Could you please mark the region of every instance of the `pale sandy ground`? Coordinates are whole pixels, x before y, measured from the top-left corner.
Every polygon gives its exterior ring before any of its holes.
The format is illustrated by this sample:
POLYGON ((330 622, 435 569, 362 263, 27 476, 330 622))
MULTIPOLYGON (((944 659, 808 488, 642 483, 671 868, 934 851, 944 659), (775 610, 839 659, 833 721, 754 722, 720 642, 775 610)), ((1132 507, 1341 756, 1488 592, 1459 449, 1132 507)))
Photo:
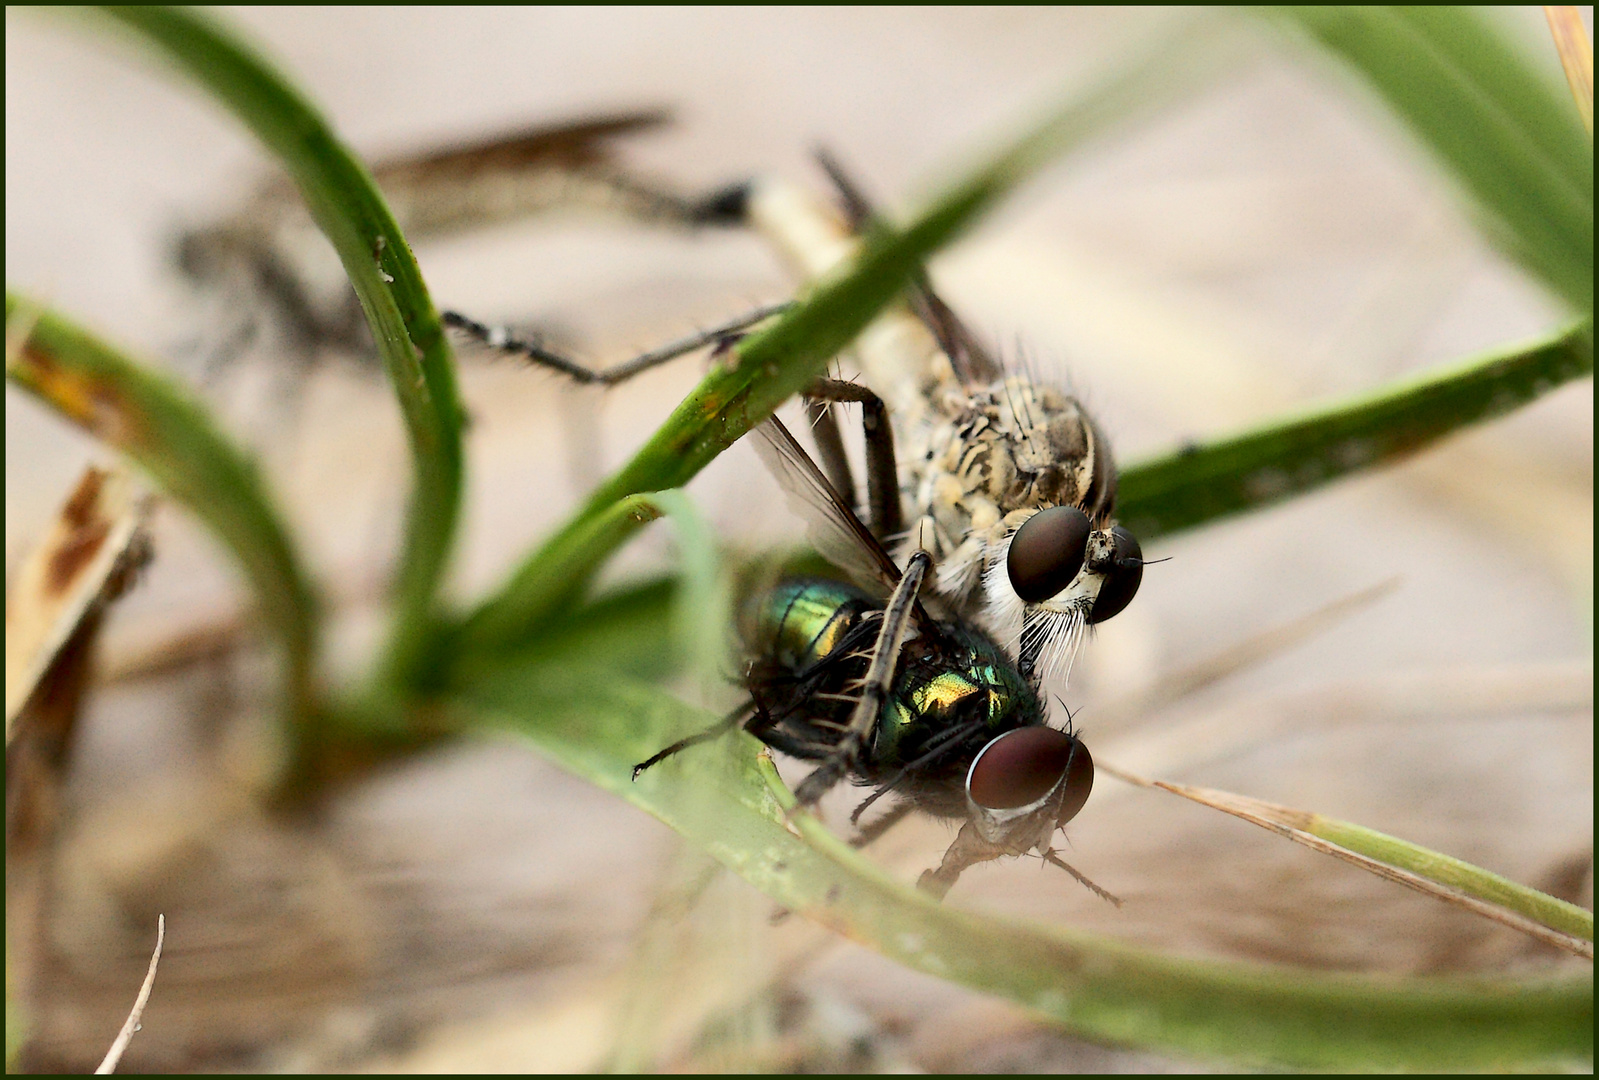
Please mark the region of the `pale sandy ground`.
MULTIPOLYGON (((216 679, 118 688, 93 701, 69 784, 40 1014, 39 1066, 85 1068, 103 1052, 134 992, 158 909, 168 915, 168 955, 129 1068, 583 1069, 620 1050, 623 1062, 776 1067, 1146 1071, 1194 1065, 1073 1041, 1002 1004, 907 971, 793 921, 769 927, 770 903, 737 882, 719 881, 691 919, 644 934, 651 897, 696 866, 656 822, 508 744, 450 749, 349 792, 315 833, 284 833, 216 791, 230 739, 225 698, 216 679), (760 991, 766 1005, 737 1010, 706 1043, 704 1023, 760 991)), ((1325 812, 1400 834, 1591 905, 1591 383, 1584 382, 1403 466, 1145 550, 1173 561, 1149 572, 1139 601, 1098 635, 1069 694, 1099 759, 1325 812), (1116 714, 1110 703, 1174 667, 1398 574, 1396 591, 1326 633, 1155 716, 1116 714)), ((1477 239, 1427 164, 1324 69, 1278 46, 1162 118, 1049 171, 935 265, 946 295, 978 329, 1071 378, 1127 460, 1553 327, 1561 316, 1477 239)), ((362 150, 377 155, 597 110, 671 104, 680 123, 629 146, 629 161, 692 190, 763 171, 814 181, 807 148, 824 138, 897 205, 1168 17, 1156 11, 984 10, 247 10, 234 12, 362 150)), ((163 247, 173 228, 228 210, 261 160, 245 136, 209 105, 55 17, 7 12, 6 277, 140 352, 159 357, 188 332, 163 247)), ((1119 912, 1033 863, 973 870, 948 902, 1053 920, 1180 952, 1268 959, 1350 971, 1530 973, 1562 963, 1524 938, 1280 842, 1249 825, 1104 778, 1071 832, 1073 862, 1129 902, 1119 912)), ((580 217, 542 221, 418 249, 439 303, 561 328, 593 358, 612 360, 786 290, 779 266, 752 236, 689 237, 580 217)), ((579 481, 619 462, 698 377, 692 361, 618 390, 602 405, 595 461, 561 425, 595 403, 512 365, 469 365, 471 495, 451 590, 474 596, 568 510, 579 481)), ((370 595, 388 557, 406 476, 390 401, 377 386, 337 373, 316 380, 294 426, 276 432, 269 462, 318 572, 344 595, 370 595)), ((165 512, 148 582, 116 612, 108 653, 229 610, 239 593, 211 545, 178 512, 165 512)), ((59 503, 91 449, 84 440, 7 391, 7 567, 59 503)), ((735 448, 690 489, 725 538, 751 547, 797 530, 752 457, 735 448)), ((946 829, 920 822, 885 842, 881 856, 909 878, 941 852, 946 829)), ((662 563, 671 546, 661 530, 631 548, 616 573, 662 563)), ((343 620, 344 664, 357 663, 374 621, 357 611, 343 620)), ((1530 7, 1507 16, 1552 68, 1541 13, 1530 7)))

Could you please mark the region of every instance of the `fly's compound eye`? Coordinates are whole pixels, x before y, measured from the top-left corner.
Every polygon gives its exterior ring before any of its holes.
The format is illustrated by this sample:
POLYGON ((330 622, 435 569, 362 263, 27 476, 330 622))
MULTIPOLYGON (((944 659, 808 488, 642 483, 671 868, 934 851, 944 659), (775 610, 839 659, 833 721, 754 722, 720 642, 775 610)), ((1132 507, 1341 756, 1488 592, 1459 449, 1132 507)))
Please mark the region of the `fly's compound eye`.
POLYGON ((1018 597, 1027 603, 1037 603, 1056 595, 1076 577, 1082 566, 1091 529, 1089 519, 1081 510, 1070 506, 1056 506, 1039 511, 1021 525, 1012 539, 1007 557, 1007 568, 1010 582, 1018 597))
POLYGON ((1108 620, 1126 608, 1136 594, 1141 583, 1144 564, 1140 545, 1130 532, 1118 525, 1113 527, 1114 553, 1112 564, 1105 574, 1101 587, 1087 620, 1092 625, 1108 620))
POLYGON ((991 740, 973 761, 967 776, 967 791, 972 802, 983 809, 995 811, 1019 809, 1041 801, 1065 785, 1057 817, 1057 824, 1065 824, 1083 808, 1093 785, 1093 764, 1087 749, 1077 737, 1043 725, 1015 729, 991 740))

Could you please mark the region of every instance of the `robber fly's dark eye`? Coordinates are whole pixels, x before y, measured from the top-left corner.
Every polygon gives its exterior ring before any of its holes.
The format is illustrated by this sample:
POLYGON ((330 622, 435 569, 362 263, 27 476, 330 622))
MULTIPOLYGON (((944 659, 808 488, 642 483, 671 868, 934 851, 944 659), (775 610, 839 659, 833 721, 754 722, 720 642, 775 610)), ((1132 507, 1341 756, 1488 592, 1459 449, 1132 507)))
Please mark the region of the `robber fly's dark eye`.
POLYGON ((1144 566, 1140 545, 1130 532, 1118 525, 1112 528, 1114 544, 1114 563, 1107 572, 1087 621, 1092 624, 1106 621, 1122 611, 1132 600, 1140 587, 1144 566))
POLYGON ((1019 528, 1012 539, 1007 558, 1007 569, 1013 589, 1024 602, 1037 603, 1056 595, 1074 579, 1082 567, 1091 526, 1088 518, 1082 511, 1070 506, 1058 506, 1045 509, 1032 516, 1019 528))
POLYGON ((1086 747, 1075 736, 1045 726, 1029 726, 1012 730, 990 741, 977 756, 968 772, 967 791, 974 804, 990 810, 1004 810, 1027 806, 1044 798, 1065 779, 1065 791, 1057 822, 1064 824, 1085 805, 1093 782, 1093 764, 1086 747))

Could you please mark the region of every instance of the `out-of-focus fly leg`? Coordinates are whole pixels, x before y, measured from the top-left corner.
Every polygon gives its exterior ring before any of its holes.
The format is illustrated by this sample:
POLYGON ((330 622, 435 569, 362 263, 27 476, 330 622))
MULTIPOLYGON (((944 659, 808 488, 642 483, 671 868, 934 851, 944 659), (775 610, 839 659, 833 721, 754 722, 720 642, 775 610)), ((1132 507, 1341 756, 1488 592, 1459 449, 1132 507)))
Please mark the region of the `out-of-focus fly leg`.
POLYGON ((858 501, 852 470, 845 451, 837 418, 828 401, 807 394, 804 398, 813 438, 816 444, 820 467, 842 501, 853 511, 858 511, 858 501))

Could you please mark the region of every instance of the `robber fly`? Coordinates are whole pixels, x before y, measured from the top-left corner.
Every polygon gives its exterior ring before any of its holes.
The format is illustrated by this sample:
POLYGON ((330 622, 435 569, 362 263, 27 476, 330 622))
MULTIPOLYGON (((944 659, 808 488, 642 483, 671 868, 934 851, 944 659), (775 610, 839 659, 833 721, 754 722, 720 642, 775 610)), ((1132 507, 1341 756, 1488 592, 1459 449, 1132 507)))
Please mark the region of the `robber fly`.
POLYGON ((901 802, 860 838, 867 842, 913 809, 966 823, 938 869, 924 873, 921 885, 941 895, 971 863, 1035 850, 1105 898, 1120 903, 1062 861, 1050 845, 1051 836, 1081 811, 1093 786, 1093 760, 1073 731, 1049 727, 1037 692, 990 637, 965 622, 932 620, 916 598, 917 585, 929 562, 922 552, 902 572, 780 421, 771 417, 751 433, 758 452, 811 525, 811 541, 864 587, 827 579, 789 578, 747 602, 740 633, 751 655, 743 680, 749 698, 715 726, 665 748, 635 768, 634 777, 683 750, 741 728, 783 753, 820 763, 796 792, 802 805, 843 776, 876 789, 857 807, 852 821, 883 794, 894 793, 901 802))
MULTIPOLYGON (((1117 474, 1110 446, 1098 425, 1073 395, 1024 373, 1004 371, 923 279, 913 286, 908 307, 888 309, 858 338, 854 350, 864 370, 864 384, 882 398, 900 454, 893 473, 910 521, 896 552, 902 566, 915 551, 928 551, 936 568, 931 588, 957 613, 988 628, 1012 653, 1022 673, 1039 684, 1046 675, 1064 679, 1088 628, 1121 612, 1137 593, 1145 563, 1137 540, 1113 520, 1117 474)), ((844 217, 802 190, 777 182, 760 180, 728 191, 721 201, 772 240, 808 279, 827 275, 852 256, 858 245, 855 235, 874 221, 869 203, 831 158, 820 157, 843 198, 844 217)), ((839 469, 824 448, 823 458, 835 480, 839 469)))

